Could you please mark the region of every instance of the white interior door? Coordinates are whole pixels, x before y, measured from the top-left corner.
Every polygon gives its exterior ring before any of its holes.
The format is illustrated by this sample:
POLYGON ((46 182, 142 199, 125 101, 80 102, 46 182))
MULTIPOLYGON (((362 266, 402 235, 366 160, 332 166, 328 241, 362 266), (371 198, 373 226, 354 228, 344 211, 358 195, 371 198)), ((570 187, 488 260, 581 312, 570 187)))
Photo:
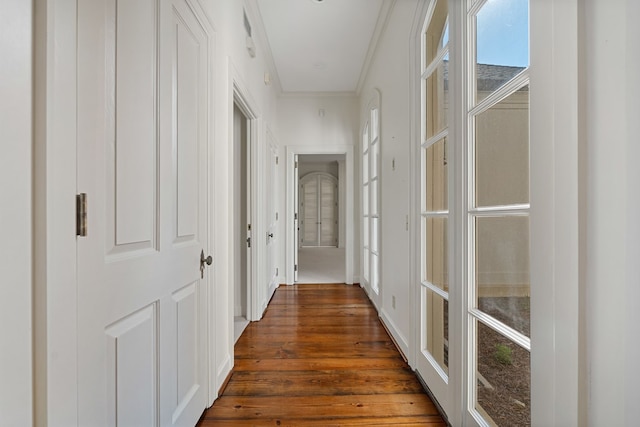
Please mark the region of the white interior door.
POLYGON ((142 426, 175 425, 194 426, 205 407, 207 390, 206 299, 208 271, 200 271, 201 250, 207 257, 207 202, 208 36, 186 1, 140 0, 132 1, 90 0, 78 2, 78 191, 88 195, 88 228, 86 237, 79 237, 77 245, 78 274, 77 313, 78 349, 78 425, 113 425, 142 426))
POLYGON ((300 210, 302 218, 301 225, 302 235, 300 240, 301 246, 338 246, 338 184, 336 178, 330 175, 322 173, 311 173, 302 178, 299 188, 299 192, 301 196, 300 210))

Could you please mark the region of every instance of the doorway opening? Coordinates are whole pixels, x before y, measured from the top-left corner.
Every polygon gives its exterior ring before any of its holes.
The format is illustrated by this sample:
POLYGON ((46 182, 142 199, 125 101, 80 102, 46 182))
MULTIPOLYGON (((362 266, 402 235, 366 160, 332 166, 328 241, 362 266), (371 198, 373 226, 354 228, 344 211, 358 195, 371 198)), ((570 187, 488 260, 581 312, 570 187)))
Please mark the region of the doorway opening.
POLYGON ((233 110, 233 211, 236 219, 233 232, 234 244, 233 268, 234 298, 233 312, 234 316, 234 343, 239 338, 249 322, 249 291, 251 280, 251 204, 250 177, 251 169, 250 164, 251 160, 250 139, 250 123, 249 119, 242 109, 234 101, 233 110))
POLYGON ((287 147, 287 211, 292 213, 287 216, 287 228, 293 231, 287 241, 286 247, 287 257, 287 283, 353 283, 353 199, 353 181, 352 160, 353 146, 321 147, 305 147, 287 147))

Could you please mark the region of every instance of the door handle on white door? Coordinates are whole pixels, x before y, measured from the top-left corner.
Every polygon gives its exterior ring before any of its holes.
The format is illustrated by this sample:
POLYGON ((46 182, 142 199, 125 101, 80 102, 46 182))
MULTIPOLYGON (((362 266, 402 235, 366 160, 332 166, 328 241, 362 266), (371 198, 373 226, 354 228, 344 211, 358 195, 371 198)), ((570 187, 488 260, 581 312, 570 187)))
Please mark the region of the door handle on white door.
POLYGON ((210 255, 205 258, 203 249, 201 252, 200 264, 201 278, 203 278, 204 274, 205 264, 207 265, 211 265, 212 263, 212 256, 210 255))

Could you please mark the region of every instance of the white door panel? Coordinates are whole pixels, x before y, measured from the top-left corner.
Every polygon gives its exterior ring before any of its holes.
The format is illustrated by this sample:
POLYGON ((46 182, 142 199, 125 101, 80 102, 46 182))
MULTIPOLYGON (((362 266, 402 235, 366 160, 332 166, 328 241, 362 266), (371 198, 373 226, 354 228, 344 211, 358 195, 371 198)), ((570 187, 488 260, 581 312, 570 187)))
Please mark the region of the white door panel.
POLYGON ((206 283, 200 276, 200 251, 207 253, 207 62, 208 36, 185 1, 143 0, 97 0, 78 2, 78 191, 88 194, 88 236, 78 238, 78 416, 80 425, 194 425, 206 405, 206 283))
POLYGON ((302 219, 301 227, 302 233, 301 246, 338 246, 338 187, 336 178, 330 175, 322 173, 310 173, 301 179, 300 192, 302 198, 300 208, 302 219))

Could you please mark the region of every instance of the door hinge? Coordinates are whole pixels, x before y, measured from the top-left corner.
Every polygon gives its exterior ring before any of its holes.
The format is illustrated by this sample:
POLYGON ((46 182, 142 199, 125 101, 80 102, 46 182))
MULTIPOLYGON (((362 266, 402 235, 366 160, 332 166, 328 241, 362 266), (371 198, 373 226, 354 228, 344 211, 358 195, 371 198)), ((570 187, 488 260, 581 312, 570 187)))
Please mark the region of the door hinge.
POLYGON ((297 220, 298 218, 298 213, 294 213, 294 220, 297 220))
POLYGON ((251 224, 248 224, 247 226, 247 230, 250 231, 251 231, 251 224))
POLYGON ((275 214, 275 220, 277 221, 279 216, 277 211, 275 214))
POLYGON ((276 157, 275 160, 275 164, 278 165, 279 163, 279 157, 276 157))
POLYGON ((251 248, 251 237, 248 237, 246 240, 248 247, 249 248, 251 248))
POLYGON ((296 271, 297 273, 298 269, 298 265, 296 264, 294 267, 294 271, 296 271))
POLYGON ((279 276, 279 270, 280 269, 276 268, 276 276, 279 276))
POLYGON ((76 235, 83 237, 87 236, 87 197, 86 193, 81 193, 76 195, 76 235))

